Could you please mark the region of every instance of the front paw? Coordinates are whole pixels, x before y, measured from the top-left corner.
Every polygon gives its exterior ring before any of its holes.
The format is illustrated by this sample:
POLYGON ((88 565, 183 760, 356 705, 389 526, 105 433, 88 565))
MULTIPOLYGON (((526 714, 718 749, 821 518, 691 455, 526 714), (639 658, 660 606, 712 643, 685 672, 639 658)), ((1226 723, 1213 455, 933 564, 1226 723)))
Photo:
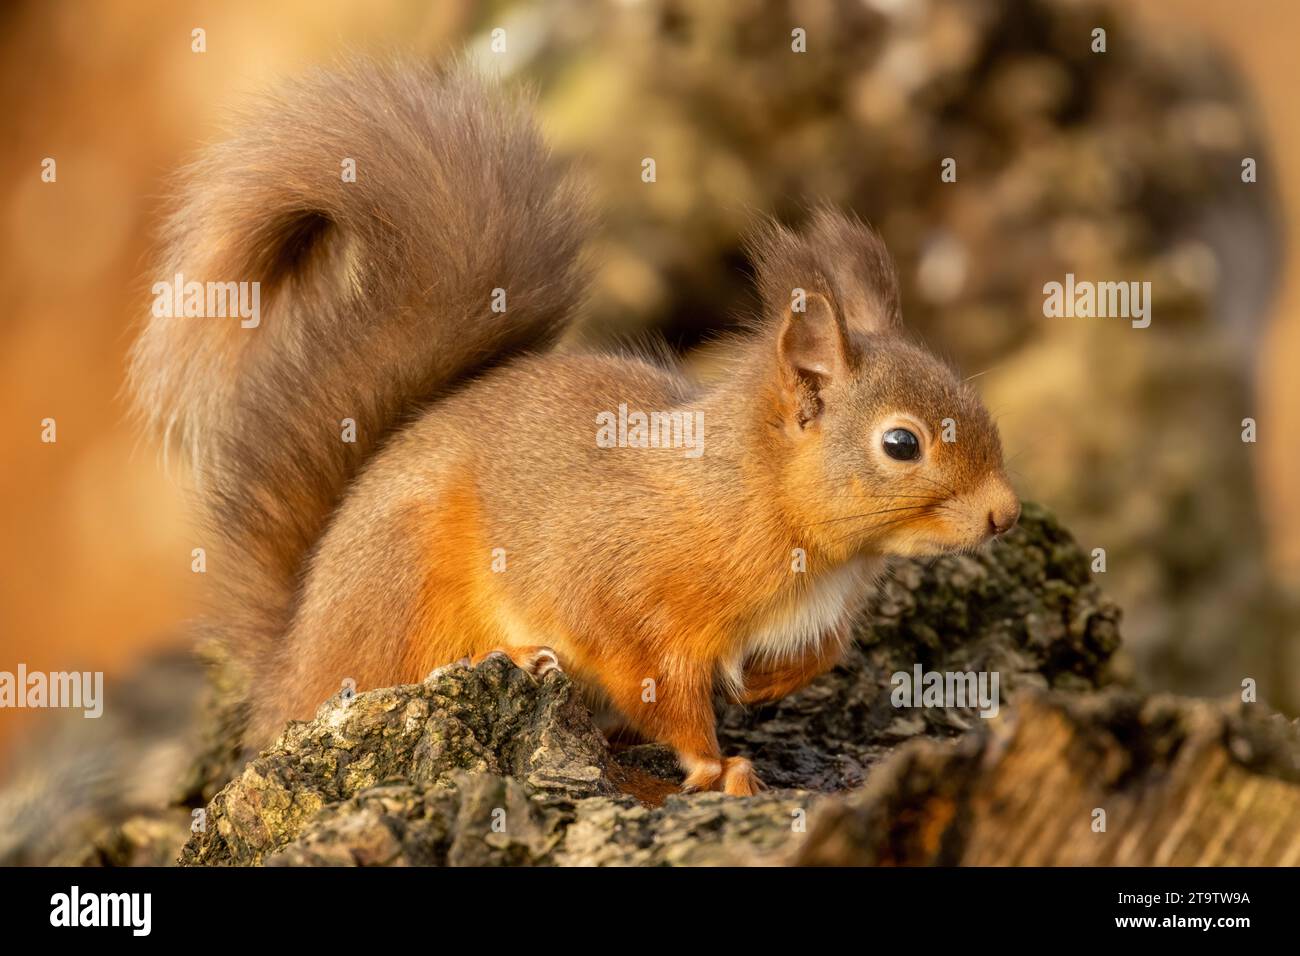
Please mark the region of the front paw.
POLYGON ((719 790, 729 795, 738 796, 751 796, 766 788, 754 771, 752 763, 745 757, 724 758, 719 790))
POLYGON ((682 786, 683 792, 711 791, 721 792, 734 796, 752 796, 766 788, 756 775, 751 762, 745 757, 728 757, 721 760, 708 760, 697 763, 691 770, 682 786))

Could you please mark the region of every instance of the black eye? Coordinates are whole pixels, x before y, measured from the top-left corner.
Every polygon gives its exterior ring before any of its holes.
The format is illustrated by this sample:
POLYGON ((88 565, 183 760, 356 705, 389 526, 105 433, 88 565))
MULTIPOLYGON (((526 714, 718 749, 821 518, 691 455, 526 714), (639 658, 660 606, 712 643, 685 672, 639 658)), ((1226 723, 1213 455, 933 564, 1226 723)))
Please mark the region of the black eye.
POLYGON ((886 454, 893 459, 901 461, 914 461, 920 456, 920 442, 916 435, 911 431, 901 428, 887 430, 882 437, 882 446, 886 454))

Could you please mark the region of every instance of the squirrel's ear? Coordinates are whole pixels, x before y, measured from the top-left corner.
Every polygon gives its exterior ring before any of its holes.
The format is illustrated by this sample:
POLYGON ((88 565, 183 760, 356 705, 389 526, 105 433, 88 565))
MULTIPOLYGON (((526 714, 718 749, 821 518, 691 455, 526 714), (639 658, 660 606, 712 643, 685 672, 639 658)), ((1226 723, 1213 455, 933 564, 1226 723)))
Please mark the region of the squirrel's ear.
POLYGON ((793 398, 798 424, 802 427, 820 415, 824 407, 823 392, 827 386, 843 379, 850 371, 850 348, 845 324, 829 298, 819 293, 807 293, 801 312, 792 306, 788 308, 780 329, 777 344, 779 373, 783 390, 793 398))

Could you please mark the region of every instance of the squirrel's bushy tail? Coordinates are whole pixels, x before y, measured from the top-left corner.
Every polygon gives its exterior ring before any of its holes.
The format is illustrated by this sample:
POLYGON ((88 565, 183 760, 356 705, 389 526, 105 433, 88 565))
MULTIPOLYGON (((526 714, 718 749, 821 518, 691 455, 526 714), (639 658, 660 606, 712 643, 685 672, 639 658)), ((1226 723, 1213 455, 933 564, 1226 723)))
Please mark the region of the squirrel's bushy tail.
POLYGON ((548 343, 564 328, 583 290, 579 260, 586 224, 581 193, 551 158, 531 118, 530 104, 499 92, 461 67, 446 71, 424 66, 354 64, 312 75, 263 100, 229 140, 210 150, 184 173, 180 204, 165 226, 161 283, 258 283, 260 314, 256 328, 237 317, 187 317, 160 315, 156 306, 134 349, 130 377, 137 408, 192 465, 218 555, 209 559, 208 572, 218 582, 219 641, 236 660, 252 666, 283 637, 304 563, 352 477, 380 441, 415 408, 506 355, 548 343), (344 441, 345 418, 355 421, 355 442, 344 441), (505 311, 492 311, 496 289, 504 290, 505 311))

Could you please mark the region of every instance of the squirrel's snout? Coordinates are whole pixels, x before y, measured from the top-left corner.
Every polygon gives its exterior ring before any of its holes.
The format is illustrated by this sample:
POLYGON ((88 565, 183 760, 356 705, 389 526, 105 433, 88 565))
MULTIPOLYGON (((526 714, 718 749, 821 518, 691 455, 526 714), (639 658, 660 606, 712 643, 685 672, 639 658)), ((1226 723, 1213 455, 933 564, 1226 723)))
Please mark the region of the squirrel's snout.
POLYGON ((971 516, 977 523, 980 510, 987 514, 984 533, 990 537, 996 537, 1004 534, 1012 529, 1020 518, 1021 508, 1019 498, 1004 474, 1000 472, 993 472, 988 475, 973 497, 972 503, 974 512, 971 516))
POLYGON ((1014 527, 1018 520, 1021 510, 1019 501, 1013 498, 1008 502, 997 505, 990 509, 988 516, 988 520, 990 531, 994 536, 1002 535, 1014 527))

